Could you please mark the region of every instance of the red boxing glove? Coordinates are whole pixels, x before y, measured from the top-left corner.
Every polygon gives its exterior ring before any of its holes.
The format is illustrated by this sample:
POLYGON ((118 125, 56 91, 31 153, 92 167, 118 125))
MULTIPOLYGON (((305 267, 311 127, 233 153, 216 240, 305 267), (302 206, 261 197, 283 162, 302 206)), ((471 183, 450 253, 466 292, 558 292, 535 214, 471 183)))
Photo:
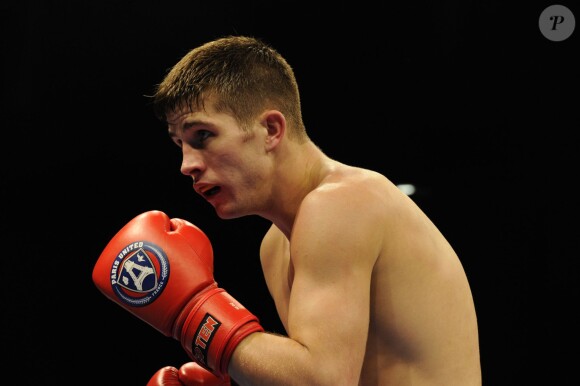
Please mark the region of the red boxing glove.
POLYGON ((226 375, 223 379, 216 376, 212 373, 206 370, 194 362, 188 362, 182 366, 179 370, 172 366, 167 366, 157 371, 149 381, 146 386, 196 386, 200 385, 213 386, 231 386, 230 378, 226 375))
POLYGON ((198 227, 183 219, 171 219, 162 211, 148 211, 134 218, 121 229, 106 246, 93 269, 92 278, 98 289, 108 298, 166 335, 178 340, 192 359, 218 376, 224 377, 233 351, 240 341, 253 332, 264 331, 258 319, 224 290, 218 287, 213 276, 213 250, 209 239, 198 227))

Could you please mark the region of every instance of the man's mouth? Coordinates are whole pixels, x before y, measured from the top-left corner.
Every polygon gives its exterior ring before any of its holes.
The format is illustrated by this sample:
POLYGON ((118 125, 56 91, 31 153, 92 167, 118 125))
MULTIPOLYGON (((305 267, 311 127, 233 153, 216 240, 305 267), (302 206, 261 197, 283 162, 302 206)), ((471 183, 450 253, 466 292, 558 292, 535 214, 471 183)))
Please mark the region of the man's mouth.
POLYGON ((210 197, 215 195, 222 189, 218 186, 212 186, 214 187, 209 187, 201 192, 204 197, 210 197))

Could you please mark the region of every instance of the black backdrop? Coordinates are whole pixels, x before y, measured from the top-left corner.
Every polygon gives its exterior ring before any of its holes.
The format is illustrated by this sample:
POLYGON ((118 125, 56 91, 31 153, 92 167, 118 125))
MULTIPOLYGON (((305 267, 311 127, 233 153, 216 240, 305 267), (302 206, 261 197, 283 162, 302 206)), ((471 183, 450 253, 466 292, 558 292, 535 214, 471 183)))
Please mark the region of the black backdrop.
MULTIPOLYGON (((156 370, 166 364, 179 365, 188 360, 177 342, 165 337, 103 297, 92 284, 91 273, 96 258, 114 233, 135 215, 154 208, 190 220, 205 230, 214 245, 216 280, 258 316, 267 329, 283 333, 259 269, 257 250, 266 223, 257 217, 223 221, 191 190, 190 181, 179 173, 180 155, 152 113, 146 97, 169 68, 194 46, 227 33, 260 36, 278 49, 294 67, 302 92, 305 122, 311 136, 327 154, 345 162, 381 171, 395 182, 412 182, 420 188, 414 198, 454 245, 470 278, 479 316, 484 385, 565 384, 574 377, 578 295, 577 280, 577 141, 578 120, 573 113, 578 104, 578 31, 562 43, 549 41, 539 32, 538 19, 542 10, 553 3, 539 1, 508 7, 500 1, 453 1, 395 4, 335 2, 326 6, 285 1, 109 1, 89 2, 24 0, 15 5, 1 4, 2 100, 1 187, 3 210, 1 235, 5 251, 2 272, 2 368, 24 384, 79 384, 144 385, 156 370)), ((578 17, 580 10, 563 1, 578 17)))

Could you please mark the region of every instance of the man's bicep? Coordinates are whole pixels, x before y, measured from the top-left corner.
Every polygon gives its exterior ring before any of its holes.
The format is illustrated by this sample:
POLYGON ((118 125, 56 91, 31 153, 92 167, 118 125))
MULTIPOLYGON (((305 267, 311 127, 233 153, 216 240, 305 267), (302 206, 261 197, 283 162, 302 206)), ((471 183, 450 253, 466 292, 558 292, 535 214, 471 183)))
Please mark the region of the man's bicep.
POLYGON ((317 214, 312 212, 308 219, 301 218, 292 237, 291 254, 295 272, 291 292, 288 319, 288 330, 289 336, 304 345, 314 357, 325 361, 330 369, 340 366, 344 371, 357 376, 363 361, 368 331, 370 307, 370 284, 375 248, 370 245, 361 245, 359 234, 349 231, 352 224, 345 218, 322 212, 317 214))
POLYGON ((288 331, 289 337, 301 343, 309 352, 314 362, 318 364, 320 373, 344 374, 342 379, 358 379, 364 358, 369 324, 369 286, 360 274, 354 272, 347 275, 338 276, 336 272, 326 277, 320 277, 319 274, 305 271, 304 268, 299 268, 296 273, 291 293, 288 317, 288 331))
POLYGON ((342 282, 332 282, 327 279, 319 281, 313 276, 304 275, 297 273, 291 293, 288 320, 289 336, 311 349, 317 349, 316 345, 322 344, 326 347, 319 347, 320 350, 332 350, 360 341, 364 344, 368 330, 369 316, 369 290, 367 285, 353 275, 341 278, 342 282))

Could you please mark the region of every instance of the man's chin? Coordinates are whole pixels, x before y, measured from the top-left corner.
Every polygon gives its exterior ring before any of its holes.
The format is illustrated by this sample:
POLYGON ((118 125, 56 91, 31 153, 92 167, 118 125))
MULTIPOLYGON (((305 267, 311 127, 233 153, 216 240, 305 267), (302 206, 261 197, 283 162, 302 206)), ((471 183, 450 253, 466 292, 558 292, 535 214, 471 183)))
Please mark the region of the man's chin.
POLYGON ((246 215, 236 212, 228 211, 226 208, 218 206, 219 207, 214 207, 216 213, 219 218, 224 220, 240 218, 246 215))

